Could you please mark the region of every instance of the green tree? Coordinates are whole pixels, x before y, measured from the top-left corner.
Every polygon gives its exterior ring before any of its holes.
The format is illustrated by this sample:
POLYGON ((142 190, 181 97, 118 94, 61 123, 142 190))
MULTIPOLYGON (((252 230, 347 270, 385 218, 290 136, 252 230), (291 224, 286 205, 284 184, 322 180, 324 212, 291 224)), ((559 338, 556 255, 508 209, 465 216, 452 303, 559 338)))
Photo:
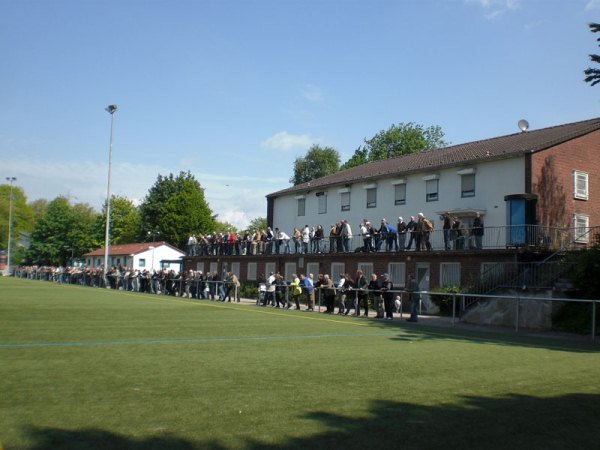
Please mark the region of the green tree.
MULTIPOLYGON (((111 196, 110 238, 110 244, 125 244, 137 242, 140 232, 140 215, 138 210, 134 205, 132 201, 124 197, 116 196, 111 196)), ((94 236, 97 242, 104 244, 105 235, 106 215, 106 205, 104 205, 102 213, 96 220, 94 236)))
POLYGON ((36 222, 30 237, 30 247, 27 253, 27 259, 32 263, 47 265, 67 265, 72 256, 80 256, 94 247, 94 240, 93 235, 97 214, 88 204, 81 204, 71 205, 65 197, 58 197, 48 203, 45 212, 36 222))
POLYGON ((335 173, 339 170, 340 160, 340 156, 338 151, 330 147, 322 147, 318 145, 313 145, 304 157, 298 157, 294 162, 294 173, 290 182, 296 185, 318 178, 335 173))
POLYGON ((251 220, 247 228, 249 230, 266 230, 267 226, 267 222, 266 218, 262 217, 258 217, 252 220, 251 220))
MULTIPOLYGON (((583 80, 593 86, 600 83, 600 69, 596 68, 589 68, 584 71, 585 76, 587 77, 583 80)), ((600 32, 600 23, 590 23, 589 27, 592 33, 600 32)), ((590 54, 590 58, 593 63, 600 64, 600 55, 594 54, 590 54)), ((600 36, 596 41, 600 42, 600 36)))
POLYGON ((172 173, 168 176, 159 175, 157 180, 140 206, 141 239, 146 239, 149 232, 159 234, 161 239, 179 248, 185 248, 189 235, 193 234, 211 232, 215 230, 215 221, 210 208, 204 197, 204 190, 199 183, 190 172, 181 172, 176 178, 172 173))
POLYGON ((409 123, 392 124, 388 130, 382 130, 369 140, 365 139, 364 145, 358 148, 350 159, 342 165, 341 170, 358 166, 365 163, 399 156, 426 150, 431 150, 449 145, 443 138, 444 134, 440 126, 431 126, 426 128, 421 125, 410 122, 409 123))
MULTIPOLYGON (((34 213, 32 209, 28 204, 23 189, 18 186, 13 185, 12 192, 12 216, 11 239, 11 264, 19 264, 25 255, 24 236, 28 235, 33 228, 34 222, 34 213)), ((10 197, 11 189, 9 184, 0 185, 0 249, 6 250, 8 246, 8 239, 10 208, 10 197)))

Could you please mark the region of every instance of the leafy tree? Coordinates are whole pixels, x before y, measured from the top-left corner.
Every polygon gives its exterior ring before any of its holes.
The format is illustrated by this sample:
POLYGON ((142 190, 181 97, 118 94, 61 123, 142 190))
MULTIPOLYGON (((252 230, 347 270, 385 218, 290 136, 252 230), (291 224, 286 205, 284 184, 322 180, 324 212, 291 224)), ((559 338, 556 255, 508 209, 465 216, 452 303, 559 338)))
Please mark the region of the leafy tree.
MULTIPOLYGON (((111 200, 110 237, 110 244, 124 244, 137 242, 140 231, 140 216, 139 212, 131 200, 124 197, 116 196, 112 196, 111 200)), ((94 237, 98 243, 104 243, 105 236, 106 214, 106 205, 104 205, 102 214, 96 220, 94 237)))
POLYGON ((215 229, 216 231, 227 232, 232 232, 237 233, 238 231, 237 227, 227 222, 216 221, 215 224, 215 229))
MULTIPOLYGON (((26 235, 33 229, 34 221, 34 214, 32 208, 27 204, 27 200, 23 190, 18 186, 13 185, 12 192, 13 197, 12 206, 11 249, 11 264, 18 264, 23 258, 25 253, 25 249, 22 242, 22 236, 26 235)), ((10 216, 10 195, 11 189, 9 184, 0 185, 0 249, 7 249, 8 245, 9 218, 10 216)))
POLYGON ((318 178, 335 173, 339 170, 340 160, 340 156, 338 151, 330 147, 322 147, 318 145, 313 145, 304 157, 297 157, 294 163, 294 174, 290 180, 290 182, 296 185, 318 178))
POLYGON ((342 165, 341 170, 358 166, 365 163, 422 151, 435 149, 449 145, 443 138, 444 134, 440 126, 432 126, 425 128, 421 125, 410 122, 409 123, 392 124, 388 130, 382 130, 369 140, 365 139, 364 145, 358 148, 350 159, 342 165))
MULTIPOLYGON (((589 68, 584 71, 585 76, 587 77, 583 80, 593 86, 600 83, 600 69, 596 68, 589 68)), ((600 23, 590 23, 589 27, 592 33, 600 32, 600 23)), ((600 55, 595 54, 591 54, 590 57, 591 61, 595 63, 600 64, 600 55)), ((600 37, 596 39, 600 43, 600 37)))
POLYGON ((66 265, 72 256, 78 256, 94 248, 93 232, 97 214, 88 204, 78 204, 71 206, 68 200, 64 197, 58 197, 47 204, 46 212, 36 221, 30 239, 30 247, 27 254, 27 259, 31 262, 38 264, 57 265, 66 265))
POLYGON ((172 174, 165 176, 159 175, 157 180, 140 206, 141 239, 146 239, 149 233, 159 233, 161 239, 179 248, 184 248, 190 234, 214 231, 215 227, 215 221, 209 206, 204 197, 204 190, 199 183, 190 172, 181 172, 176 177, 172 174))
POLYGON ((267 227, 267 222, 266 218, 262 217, 258 217, 252 220, 251 220, 247 228, 249 230, 265 230, 267 227))

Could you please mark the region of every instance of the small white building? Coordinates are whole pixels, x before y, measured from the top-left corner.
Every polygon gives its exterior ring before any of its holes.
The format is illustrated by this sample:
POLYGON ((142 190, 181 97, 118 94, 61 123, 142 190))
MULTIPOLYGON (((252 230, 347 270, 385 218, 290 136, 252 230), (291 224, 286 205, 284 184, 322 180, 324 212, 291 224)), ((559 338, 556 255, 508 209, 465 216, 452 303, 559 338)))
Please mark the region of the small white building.
MULTIPOLYGON (((180 262, 175 262, 180 260, 186 253, 165 242, 138 243, 109 246, 109 255, 108 266, 121 266, 130 268, 141 271, 146 270, 151 271, 156 270, 167 269, 180 270, 180 262)), ((92 252, 83 255, 84 261, 86 267, 104 267, 105 248, 101 248, 92 252)))

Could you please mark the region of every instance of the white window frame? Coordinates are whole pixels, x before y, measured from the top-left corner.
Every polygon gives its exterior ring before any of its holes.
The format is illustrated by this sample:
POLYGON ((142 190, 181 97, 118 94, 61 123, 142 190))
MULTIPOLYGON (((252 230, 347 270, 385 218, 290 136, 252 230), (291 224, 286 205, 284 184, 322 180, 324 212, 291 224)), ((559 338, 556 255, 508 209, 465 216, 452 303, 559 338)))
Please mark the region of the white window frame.
POLYGON ((388 265, 388 273, 393 284, 395 289, 406 286, 406 263, 402 262, 389 262, 388 265))
POLYGON ((320 192, 322 193, 317 194, 318 202, 318 214, 326 214, 327 212, 327 194, 324 192, 320 192))
POLYGON ((588 200, 589 196, 589 188, 588 179, 589 181, 588 173, 582 171, 574 170, 573 173, 573 195, 575 199, 584 200, 588 200))
POLYGON ((306 271, 305 276, 308 277, 312 272, 313 276, 313 282, 315 282, 318 280, 319 268, 320 263, 318 262, 311 262, 306 264, 306 271))
POLYGON ((230 271, 237 276, 239 280, 240 274, 240 262, 232 262, 230 271))
POLYGON ((405 205, 406 203, 406 183, 399 183, 395 185, 394 186, 394 205, 405 205))
POLYGON ((439 287, 460 286, 461 278, 461 263, 455 262, 441 262, 440 265, 440 278, 439 287))
POLYGON ((265 265, 265 277, 267 278, 269 277, 271 272, 276 273, 276 263, 274 262, 266 262, 265 265))
POLYGON ((461 175, 461 198, 475 197, 476 191, 476 176, 474 172, 469 174, 465 174, 461 175), (472 180, 471 182, 472 186, 465 186, 467 180, 472 180))
POLYGON ((298 198, 297 201, 297 216, 305 216, 306 212, 306 202, 305 198, 298 198))
POLYGON ((574 238, 574 242, 579 243, 589 243, 589 216, 584 214, 579 214, 575 213, 573 216, 573 224, 574 238))
POLYGON ((216 272, 218 269, 218 262, 214 261, 215 262, 210 262, 210 268, 209 272, 212 273, 216 272))
POLYGON ((147 267, 146 266, 146 259, 144 258, 139 258, 138 261, 138 267, 143 268, 147 267))
POLYGON ((439 197, 439 179, 435 178, 436 179, 432 179, 426 180, 426 202, 431 202, 438 201, 439 197))
POLYGON ((197 262, 196 265, 196 271, 204 273, 204 269, 205 265, 204 262, 197 262))
POLYGON ((332 262, 331 265, 331 270, 330 277, 334 283, 336 286, 338 282, 342 273, 345 273, 345 263, 336 262, 332 262))
POLYGON ((370 262, 359 262, 357 265, 357 270, 361 270, 366 279, 369 281, 371 276, 374 272, 374 264, 370 262))
POLYGON ((341 211, 350 211, 351 205, 350 207, 351 201, 351 193, 349 192, 343 192, 340 194, 341 206, 341 211))
POLYGON ((255 262, 248 262, 247 267, 247 280, 256 281, 257 279, 257 263, 255 262))
POLYGON ((376 187, 366 188, 366 208, 376 208, 377 204, 377 189, 376 187))
POLYGON ((286 262, 285 264, 285 268, 284 279, 289 282, 293 281, 292 279, 292 275, 297 273, 296 268, 297 270, 296 262, 286 262))

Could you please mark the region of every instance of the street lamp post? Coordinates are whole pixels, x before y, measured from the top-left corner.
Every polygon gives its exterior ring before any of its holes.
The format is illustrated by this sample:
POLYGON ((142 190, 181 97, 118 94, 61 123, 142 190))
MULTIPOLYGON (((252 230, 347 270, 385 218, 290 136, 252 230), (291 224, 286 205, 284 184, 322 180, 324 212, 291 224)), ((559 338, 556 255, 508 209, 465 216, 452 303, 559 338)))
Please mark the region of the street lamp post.
POLYGON ((108 273, 109 269, 108 265, 110 226, 110 205, 111 177, 112 155, 113 134, 114 120, 114 114, 117 110, 117 105, 112 104, 105 108, 105 109, 111 116, 110 142, 109 147, 108 176, 107 190, 106 211, 105 239, 104 278, 108 287, 108 273))
POLYGON ((6 177, 6 179, 10 184, 9 210, 9 218, 7 250, 7 269, 8 271, 7 273, 10 277, 11 257, 11 252, 12 230, 12 225, 13 203, 13 183, 18 179, 15 177, 6 177))

